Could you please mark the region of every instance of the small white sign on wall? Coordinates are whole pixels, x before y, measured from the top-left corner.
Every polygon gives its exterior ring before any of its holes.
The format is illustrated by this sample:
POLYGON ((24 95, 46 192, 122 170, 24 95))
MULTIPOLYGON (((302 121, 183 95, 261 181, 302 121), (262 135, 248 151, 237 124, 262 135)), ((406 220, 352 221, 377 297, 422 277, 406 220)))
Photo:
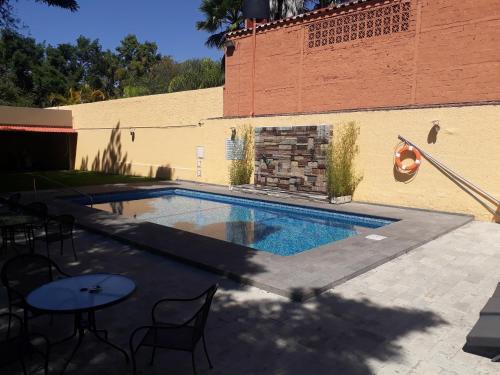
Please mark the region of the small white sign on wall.
POLYGON ((196 157, 199 159, 203 159, 204 157, 204 147, 202 146, 198 146, 196 149, 196 157))
POLYGON ((226 159, 227 160, 242 160, 243 158, 244 144, 243 140, 237 140, 227 139, 225 143, 226 159))

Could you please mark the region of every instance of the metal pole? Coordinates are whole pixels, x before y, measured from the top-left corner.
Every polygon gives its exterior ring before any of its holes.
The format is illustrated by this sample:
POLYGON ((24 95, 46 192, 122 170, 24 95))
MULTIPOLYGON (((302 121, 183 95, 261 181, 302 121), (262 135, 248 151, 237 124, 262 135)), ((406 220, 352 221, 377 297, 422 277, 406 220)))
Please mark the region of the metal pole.
POLYGON ((448 174, 462 182, 465 185, 474 190, 488 200, 498 206, 500 205, 500 201, 487 192, 471 182, 452 170, 419 147, 414 143, 399 135, 398 139, 419 150, 422 155, 431 162, 435 164, 448 173, 448 174))
POLYGON ((256 29, 257 25, 256 22, 257 22, 255 18, 253 19, 252 42, 253 45, 252 50, 252 62, 251 95, 251 117, 253 117, 255 113, 255 90, 256 60, 256 29))

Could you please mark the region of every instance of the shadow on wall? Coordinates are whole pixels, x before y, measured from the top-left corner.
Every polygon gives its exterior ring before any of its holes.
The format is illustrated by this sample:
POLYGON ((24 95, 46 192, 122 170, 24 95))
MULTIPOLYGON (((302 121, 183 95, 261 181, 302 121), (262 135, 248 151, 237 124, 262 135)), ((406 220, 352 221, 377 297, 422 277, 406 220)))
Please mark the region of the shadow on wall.
POLYGON ((171 180, 172 178, 173 173, 172 169, 168 163, 167 165, 161 166, 156 169, 155 173, 152 166, 151 165, 148 175, 149 178, 154 178, 164 180, 171 180))
MULTIPOLYGON (((128 155, 122 151, 121 136, 120 122, 118 122, 115 128, 112 129, 110 138, 106 147, 103 151, 99 150, 92 163, 90 170, 96 172, 103 172, 112 174, 131 175, 131 163, 127 162, 128 155)), ((89 170, 89 160, 88 155, 82 158, 80 169, 84 171, 89 170)))
POLYGON ((411 182, 414 177, 416 177, 416 173, 410 174, 400 172, 396 166, 394 164, 393 169, 393 174, 396 181, 399 182, 407 183, 411 182))

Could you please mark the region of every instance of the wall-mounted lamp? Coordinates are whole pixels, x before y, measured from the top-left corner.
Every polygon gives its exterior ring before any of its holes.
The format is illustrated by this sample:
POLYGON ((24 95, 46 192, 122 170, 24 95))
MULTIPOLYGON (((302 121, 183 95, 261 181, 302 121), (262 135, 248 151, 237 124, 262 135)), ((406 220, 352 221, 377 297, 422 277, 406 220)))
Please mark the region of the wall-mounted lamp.
POLYGON ((434 120, 432 121, 433 127, 436 131, 437 132, 439 132, 440 128, 440 121, 438 120, 434 120))
POLYGON ((433 125, 428 134, 427 139, 427 143, 430 144, 435 144, 437 141, 437 136, 440 130, 440 121, 438 120, 433 120, 432 122, 432 126, 433 125))
POLYGON ((235 127, 231 127, 231 139, 233 142, 236 138, 236 129, 235 127))
POLYGON ((135 140, 135 133, 136 135, 135 130, 135 128, 131 128, 130 131, 130 133, 132 141, 133 143, 135 140))

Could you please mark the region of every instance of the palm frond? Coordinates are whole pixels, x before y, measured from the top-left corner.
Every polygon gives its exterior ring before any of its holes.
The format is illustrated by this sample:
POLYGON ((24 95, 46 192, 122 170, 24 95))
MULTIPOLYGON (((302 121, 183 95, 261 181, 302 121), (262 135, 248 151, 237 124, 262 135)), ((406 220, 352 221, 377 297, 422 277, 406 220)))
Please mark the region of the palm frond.
POLYGON ((38 2, 44 3, 50 6, 61 7, 59 8, 67 9, 73 12, 78 10, 79 9, 79 5, 76 0, 35 0, 38 2))

